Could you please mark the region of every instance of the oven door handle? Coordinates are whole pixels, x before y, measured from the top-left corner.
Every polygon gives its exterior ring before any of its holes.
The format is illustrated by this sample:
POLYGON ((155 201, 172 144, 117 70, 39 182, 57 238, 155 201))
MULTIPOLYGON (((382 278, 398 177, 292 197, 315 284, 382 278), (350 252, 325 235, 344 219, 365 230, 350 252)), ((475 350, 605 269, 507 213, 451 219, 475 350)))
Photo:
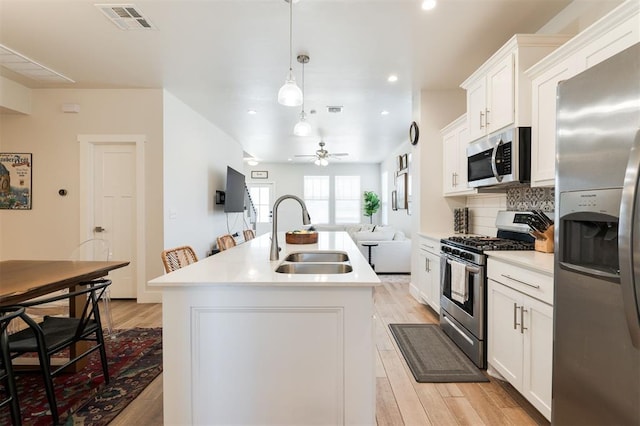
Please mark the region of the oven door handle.
POLYGON ((504 143, 502 139, 501 137, 493 148, 491 160, 491 166, 494 176, 499 183, 503 180, 503 176, 499 175, 496 162, 498 149, 504 143))
MULTIPOLYGON (((466 264, 465 265, 467 272, 469 272, 473 274, 479 274, 481 271, 479 267, 473 267, 466 264)), ((447 259, 447 263, 450 264, 452 263, 452 260, 448 258, 447 259)))

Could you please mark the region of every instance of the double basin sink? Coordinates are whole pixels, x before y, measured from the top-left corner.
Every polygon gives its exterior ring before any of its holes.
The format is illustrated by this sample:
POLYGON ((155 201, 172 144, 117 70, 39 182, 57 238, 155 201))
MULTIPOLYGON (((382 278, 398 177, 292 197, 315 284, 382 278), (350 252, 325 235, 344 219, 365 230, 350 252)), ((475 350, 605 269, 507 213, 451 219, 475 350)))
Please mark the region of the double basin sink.
POLYGON ((353 269, 349 262, 349 257, 345 252, 333 251, 312 251, 308 252, 300 252, 290 253, 276 269, 275 272, 279 273, 296 274, 340 274, 352 272, 353 269))

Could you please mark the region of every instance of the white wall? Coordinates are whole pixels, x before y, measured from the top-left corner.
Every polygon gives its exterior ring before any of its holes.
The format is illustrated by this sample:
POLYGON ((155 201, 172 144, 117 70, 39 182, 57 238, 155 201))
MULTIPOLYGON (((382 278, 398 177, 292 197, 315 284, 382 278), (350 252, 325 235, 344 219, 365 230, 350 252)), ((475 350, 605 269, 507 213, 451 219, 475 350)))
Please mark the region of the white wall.
POLYGON ((32 100, 31 89, 30 89, 4 77, 0 76, 0 111, 4 112, 29 114, 31 113, 32 100))
POLYGON ((227 218, 222 205, 215 205, 215 190, 225 190, 227 165, 237 170, 242 170, 242 149, 239 143, 170 93, 164 91, 164 172, 163 176, 164 188, 163 210, 164 214, 164 248, 186 245, 192 246, 199 258, 205 257, 215 244, 216 237, 223 234, 239 232, 242 236, 243 223, 242 215, 238 213, 229 213, 227 218))
MULTIPOLYGON (((128 90, 33 89, 32 94, 32 111, 30 115, 0 114, 0 148, 5 152, 25 152, 33 154, 32 188, 33 200, 32 209, 25 211, 0 210, 0 259, 66 259, 80 240, 79 219, 80 215, 79 178, 79 145, 77 140, 78 134, 146 134, 145 155, 145 192, 144 197, 146 216, 146 259, 139 260, 145 268, 147 280, 160 275, 163 270, 159 256, 162 246, 162 205, 162 90, 128 90), (62 113, 61 106, 65 103, 79 103, 82 110, 77 114, 62 113), (58 189, 67 189, 68 195, 64 197, 58 195, 58 189)), ((146 292, 137 296, 144 301, 159 300, 157 292, 146 292)))
POLYGON ((464 207, 465 197, 443 197, 443 155, 442 138, 440 130, 464 113, 466 109, 466 94, 461 88, 451 90, 425 90, 421 92, 421 107, 420 140, 416 149, 419 162, 420 196, 420 232, 453 233, 453 208, 464 207))
POLYGON ((624 2, 623 0, 603 0, 593 1, 575 0, 537 31, 537 33, 544 34, 576 34, 582 31, 596 21, 624 2))
MULTIPOLYGON (((268 171, 268 179, 252 180, 257 183, 265 183, 270 182, 274 183, 274 201, 279 197, 286 194, 296 195, 303 199, 303 176, 319 175, 330 176, 332 180, 334 176, 350 176, 359 175, 361 179, 361 191, 372 191, 380 195, 380 164, 353 164, 335 161, 324 167, 319 167, 312 163, 304 164, 262 163, 256 166, 245 166, 244 171, 248 183, 252 182, 251 177, 251 170, 259 170, 268 171)), ((283 231, 297 229, 302 226, 302 219, 300 207, 294 200, 284 200, 278 210, 278 230, 283 231)), ((380 223, 380 211, 373 216, 374 223, 380 223)), ((361 216, 361 223, 369 223, 369 217, 361 216)), ((312 224, 315 219, 311 216, 312 224)), ((330 211, 331 218, 334 211, 330 211)))

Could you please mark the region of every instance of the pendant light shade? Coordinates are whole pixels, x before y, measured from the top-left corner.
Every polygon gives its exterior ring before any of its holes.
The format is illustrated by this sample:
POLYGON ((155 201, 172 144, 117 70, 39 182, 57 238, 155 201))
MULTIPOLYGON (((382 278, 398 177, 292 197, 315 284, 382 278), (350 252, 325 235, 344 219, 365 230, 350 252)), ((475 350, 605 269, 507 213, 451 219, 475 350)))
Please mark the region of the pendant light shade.
POLYGON ((312 129, 310 123, 306 121, 305 115, 304 111, 302 111, 300 117, 300 121, 298 121, 294 127, 293 131, 294 135, 298 136, 302 136, 302 137, 310 135, 312 129))
POLYGON ((295 77, 293 75, 292 69, 290 69, 289 74, 284 85, 280 89, 278 93, 278 102, 285 106, 298 106, 302 105, 303 99, 303 94, 301 90, 297 85, 295 81, 295 77))
POLYGON ((301 90, 297 85, 295 81, 295 77, 293 76, 292 61, 292 10, 293 0, 284 0, 289 3, 290 15, 289 41, 290 53, 290 61, 289 72, 284 85, 280 89, 278 93, 278 102, 283 105, 288 106, 298 106, 302 104, 303 100, 303 94, 301 90))

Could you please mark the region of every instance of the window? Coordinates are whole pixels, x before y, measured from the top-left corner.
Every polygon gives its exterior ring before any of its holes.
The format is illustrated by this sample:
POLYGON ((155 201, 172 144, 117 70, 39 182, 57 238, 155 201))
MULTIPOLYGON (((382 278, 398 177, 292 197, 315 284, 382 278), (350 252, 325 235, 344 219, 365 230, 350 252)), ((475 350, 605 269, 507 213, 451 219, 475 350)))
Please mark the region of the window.
POLYGON ((256 211, 256 223, 271 223, 271 188, 272 184, 251 184, 249 187, 249 192, 256 211))
POLYGON ((335 223, 339 224, 344 223, 359 223, 362 215, 361 208, 361 203, 362 195, 360 189, 360 176, 335 176, 335 223))
POLYGON ((304 176, 304 200, 310 215, 312 223, 317 224, 325 224, 329 223, 329 219, 330 181, 329 176, 304 176))

